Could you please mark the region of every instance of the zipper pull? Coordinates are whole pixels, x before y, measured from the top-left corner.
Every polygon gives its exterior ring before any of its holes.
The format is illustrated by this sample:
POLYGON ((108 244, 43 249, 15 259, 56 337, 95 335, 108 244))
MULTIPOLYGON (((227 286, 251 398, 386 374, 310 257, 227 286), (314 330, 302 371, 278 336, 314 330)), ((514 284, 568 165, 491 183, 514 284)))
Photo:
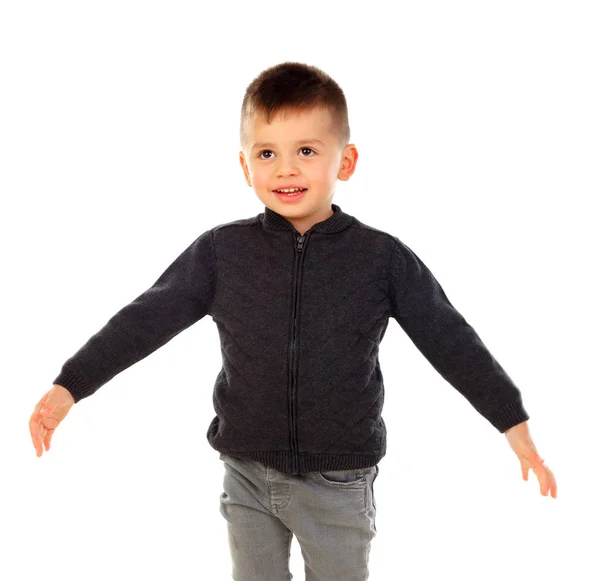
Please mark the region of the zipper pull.
POLYGON ((298 236, 297 237, 297 250, 302 253, 304 240, 305 239, 304 235, 300 235, 298 236))

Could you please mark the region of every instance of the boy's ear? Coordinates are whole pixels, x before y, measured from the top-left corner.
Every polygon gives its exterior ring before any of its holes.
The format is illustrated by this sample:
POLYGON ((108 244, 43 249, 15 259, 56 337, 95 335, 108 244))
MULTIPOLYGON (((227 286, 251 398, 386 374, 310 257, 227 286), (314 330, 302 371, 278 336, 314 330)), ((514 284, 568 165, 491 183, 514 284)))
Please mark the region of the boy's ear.
POLYGON ((252 185, 249 172, 245 159, 244 155, 242 151, 239 152, 239 157, 240 163, 242 166, 247 184, 251 187, 252 185))
POLYGON ((339 180, 346 181, 351 177, 355 170, 357 161, 359 156, 358 152, 354 144, 348 144, 343 149, 340 168, 337 176, 339 180))

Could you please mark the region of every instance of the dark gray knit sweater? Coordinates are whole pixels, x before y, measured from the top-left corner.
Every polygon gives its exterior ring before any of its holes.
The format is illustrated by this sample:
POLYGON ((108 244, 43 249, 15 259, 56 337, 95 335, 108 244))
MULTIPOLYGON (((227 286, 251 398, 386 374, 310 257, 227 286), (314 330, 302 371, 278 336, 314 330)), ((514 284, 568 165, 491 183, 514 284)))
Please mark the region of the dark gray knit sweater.
POLYGON ((121 309, 67 361, 54 381, 70 391, 76 402, 90 395, 120 372, 141 360, 208 314, 218 326, 223 364, 214 384, 213 403, 216 414, 207 431, 209 445, 224 454, 255 460, 289 474, 370 467, 386 454, 386 427, 381 415, 384 399, 384 385, 377 350, 392 316, 440 375, 457 390, 501 433, 529 418, 517 387, 458 311, 451 304, 437 280, 416 254, 396 237, 366 225, 333 204, 334 215, 300 235, 289 221, 269 208, 254 217, 223 224, 206 231, 182 252, 149 289, 121 309))

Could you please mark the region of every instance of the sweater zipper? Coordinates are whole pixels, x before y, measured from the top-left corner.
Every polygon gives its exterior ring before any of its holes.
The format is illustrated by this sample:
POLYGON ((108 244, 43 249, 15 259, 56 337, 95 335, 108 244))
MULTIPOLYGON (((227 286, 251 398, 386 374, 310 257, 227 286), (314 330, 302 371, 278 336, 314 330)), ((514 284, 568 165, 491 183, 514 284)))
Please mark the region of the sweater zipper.
POLYGON ((292 341, 290 347, 289 389, 290 439, 290 445, 292 456, 292 473, 296 474, 298 471, 299 461, 297 435, 296 400, 297 393, 297 374, 295 373, 296 359, 297 320, 299 309, 300 295, 299 291, 300 285, 302 260, 304 255, 303 250, 308 237, 303 235, 295 235, 294 270, 295 287, 294 294, 293 323, 292 341))

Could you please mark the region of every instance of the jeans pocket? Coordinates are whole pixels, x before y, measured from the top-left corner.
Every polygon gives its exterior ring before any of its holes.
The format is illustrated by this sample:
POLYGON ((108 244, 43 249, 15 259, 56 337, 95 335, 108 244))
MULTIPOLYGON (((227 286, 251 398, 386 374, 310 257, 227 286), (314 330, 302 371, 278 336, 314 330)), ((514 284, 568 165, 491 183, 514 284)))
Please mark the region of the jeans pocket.
POLYGON ((379 473, 379 468, 380 467, 376 466, 373 478, 370 483, 371 492, 371 496, 373 504, 374 509, 377 510, 374 487, 374 483, 379 473))
POLYGON ((364 469, 350 469, 348 470, 343 470, 321 471, 315 472, 317 477, 329 484, 338 486, 341 485, 350 485, 360 483, 362 483, 365 479, 364 469))

